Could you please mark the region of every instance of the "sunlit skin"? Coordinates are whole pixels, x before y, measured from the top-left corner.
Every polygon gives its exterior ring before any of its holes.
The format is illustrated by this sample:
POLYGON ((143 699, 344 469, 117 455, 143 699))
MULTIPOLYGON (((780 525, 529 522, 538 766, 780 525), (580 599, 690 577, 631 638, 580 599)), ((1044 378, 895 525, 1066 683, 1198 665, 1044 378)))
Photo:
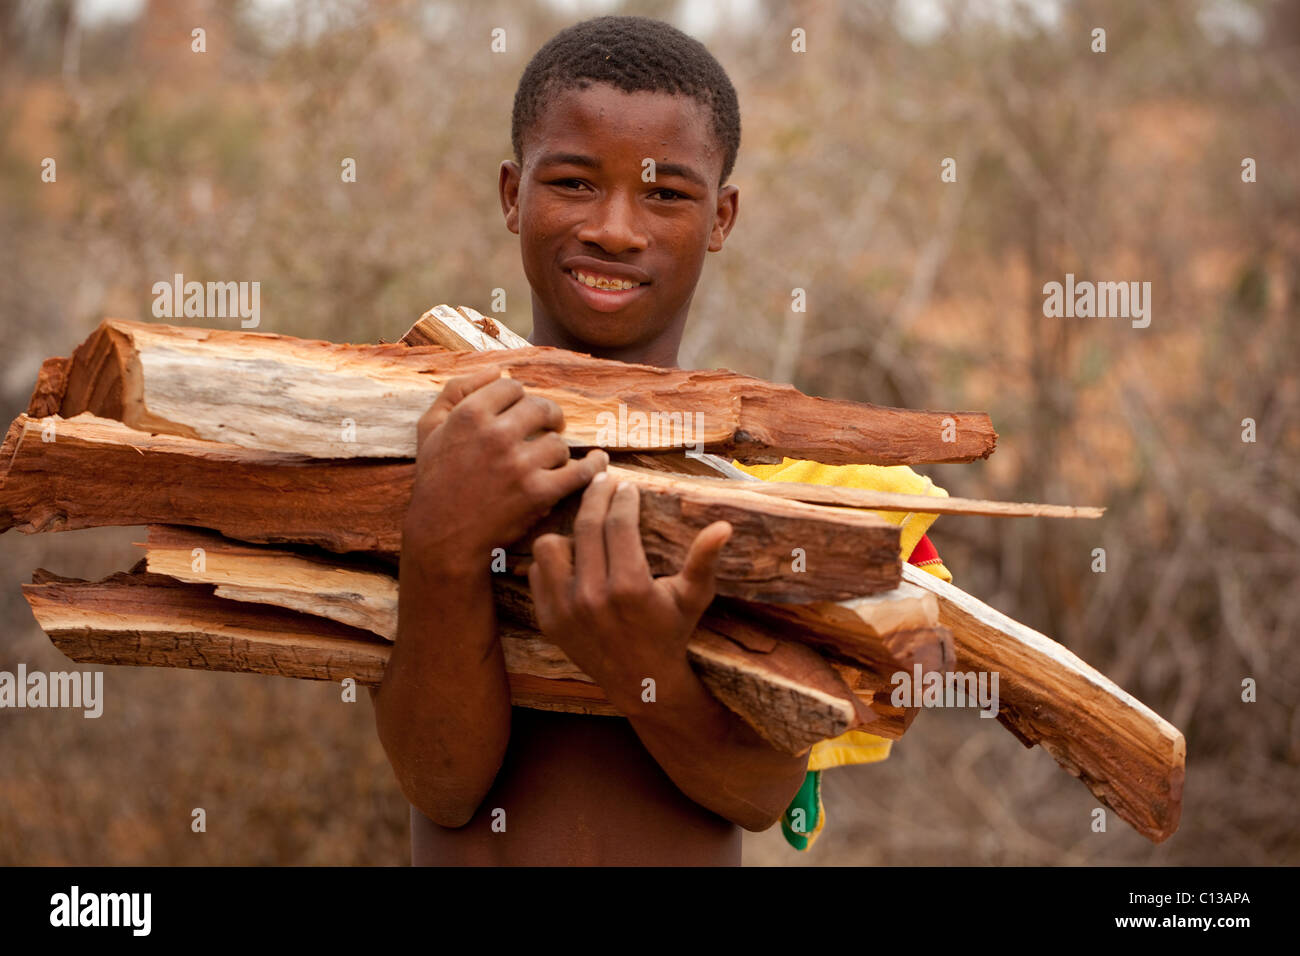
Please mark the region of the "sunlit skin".
MULTIPOLYGON (((652 578, 640 543, 637 493, 604 478, 605 453, 569 458, 559 406, 486 369, 451 382, 420 423, 415 489, 404 526, 397 643, 375 702, 379 735, 411 807, 413 862, 448 864, 739 864, 739 827, 758 831, 774 824, 802 782, 807 759, 778 753, 709 693, 686 661, 686 642, 716 592, 715 569, 732 527, 717 521, 696 535, 678 575, 652 578), (492 607, 491 549, 519 538, 519 527, 578 488, 584 489, 572 537, 549 534, 536 539, 529 579, 540 629, 598 684, 624 720, 513 709, 492 607), (655 680, 655 701, 642 697, 646 677, 655 680)), ((659 366, 673 366, 706 251, 719 251, 736 218, 737 188, 718 185, 723 159, 711 133, 709 112, 689 98, 647 93, 629 94, 598 84, 554 100, 525 141, 523 164, 503 163, 499 183, 507 227, 519 235, 524 268, 533 289, 533 343, 659 366), (599 291, 580 285, 566 270, 576 262, 591 272, 644 281, 635 290, 599 291), (656 182, 642 181, 645 157, 656 159, 656 182)))

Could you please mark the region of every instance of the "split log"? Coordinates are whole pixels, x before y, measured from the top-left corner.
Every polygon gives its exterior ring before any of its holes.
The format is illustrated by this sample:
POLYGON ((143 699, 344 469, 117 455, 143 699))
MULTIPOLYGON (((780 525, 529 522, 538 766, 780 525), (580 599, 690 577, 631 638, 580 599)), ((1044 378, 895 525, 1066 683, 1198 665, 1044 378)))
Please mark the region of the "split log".
MULTIPOLYGON (((396 639, 398 616, 398 581, 392 570, 378 564, 369 564, 355 558, 332 558, 236 541, 208 531, 172 526, 150 525, 145 542, 147 571, 186 583, 214 585, 214 596, 240 602, 266 604, 327 618, 369 632, 390 642, 396 639)), ((577 673, 561 675, 578 678, 577 673)))
MULTIPOLYGON (((379 686, 391 651, 391 644, 361 630, 321 618, 279 608, 244 604, 215 597, 207 587, 180 583, 163 576, 144 573, 118 573, 98 582, 79 581, 38 570, 23 591, 39 625, 65 655, 79 663, 169 667, 248 673, 337 682, 349 677, 362 685, 379 686)), ((501 636, 516 668, 509 675, 512 704, 537 709, 600 715, 617 715, 599 688, 591 682, 546 677, 547 661, 537 663, 544 676, 527 673, 533 659, 529 648, 514 633, 501 636)))
MULTIPOLYGON (((351 677, 361 684, 379 686, 392 643, 330 619, 274 607, 254 606, 217 597, 209 588, 150 573, 118 574, 99 582, 76 581, 38 571, 24 591, 38 622, 58 648, 74 661, 139 666, 173 666, 336 681, 351 677)), ((795 755, 866 720, 874 720, 834 671, 810 649, 786 644, 770 655, 757 655, 715 633, 701 631, 693 641, 689 656, 703 683, 777 748, 795 755)), ((556 648, 505 622, 500 636, 514 705, 585 714, 618 715, 600 689, 556 648)))
MULTIPOLYGON (((776 748, 797 755, 818 742, 857 727, 891 738, 901 736, 908 724, 906 712, 885 704, 877 715, 871 688, 860 701, 841 675, 816 652, 720 612, 710 612, 687 646, 688 659, 709 690, 776 748)), ((214 585, 217 597, 284 607, 363 628, 392 641, 397 635, 397 580, 385 571, 335 559, 231 541, 211 533, 176 527, 150 526, 147 545, 147 570, 189 583, 214 585)), ((590 681, 563 653, 540 636, 527 585, 503 575, 494 582, 499 619, 515 626, 515 638, 505 641, 507 670, 548 678, 590 681)), ((895 613, 901 618, 913 609, 903 597, 895 613)))
POLYGON ((1000 721, 1029 748, 1039 742, 1064 769, 1084 782, 1091 792, 1151 841, 1160 843, 1178 830, 1185 772, 1185 739, 1176 728, 1060 644, 997 611, 955 587, 910 566, 903 571, 907 580, 934 595, 939 601, 940 619, 953 633, 959 670, 999 674, 1000 721))
POLYGON ((906 581, 895 591, 837 602, 817 602, 803 605, 771 604, 725 600, 716 603, 732 619, 745 620, 763 631, 799 635, 799 640, 832 659, 862 671, 856 689, 889 696, 896 673, 913 674, 918 665, 923 673, 951 671, 956 659, 952 636, 943 624, 934 596, 906 581))
MULTIPOLYGON (((0 456, 0 530, 16 526, 26 532, 112 525, 181 524, 212 529, 228 537, 259 543, 301 543, 337 552, 366 552, 394 561, 400 552, 401 522, 411 494, 414 464, 365 461, 326 462, 169 435, 152 435, 92 416, 36 420, 21 416, 12 424, 0 456)), ((718 593, 745 599, 794 603, 841 598, 893 589, 900 581, 899 528, 869 513, 780 500, 730 488, 701 488, 665 475, 622 472, 618 479, 634 483, 640 492, 641 532, 653 574, 677 573, 695 534, 717 519, 731 522, 735 533, 720 557, 718 593), (809 572, 791 568, 799 548, 809 572)), ((569 529, 581 498, 576 494, 562 502, 518 547, 526 552, 536 534, 569 529)))
POLYGON ((16 418, 0 451, 0 531, 15 527, 26 533, 119 525, 181 524, 210 528, 230 537, 253 542, 311 544, 334 552, 367 552, 395 558, 400 551, 400 523, 411 492, 413 466, 408 463, 343 462, 325 463, 299 456, 263 453, 234 446, 136 431, 116 421, 83 415, 71 420, 16 418), (50 424, 52 441, 43 441, 42 429, 50 424))
POLYGON ((396 345, 344 345, 265 334, 176 327, 108 319, 73 354, 59 411, 65 419, 86 411, 145 430, 324 458, 415 457, 416 423, 448 379, 487 367, 498 367, 537 394, 555 400, 565 412, 565 438, 575 447, 684 449, 702 445, 744 460, 779 461, 786 456, 836 463, 866 462, 880 464, 969 461, 991 455, 997 438, 985 413, 915 411, 809 397, 793 389, 723 370, 691 371, 613 362, 559 349, 526 347, 474 352, 396 345))
POLYGON ((400 341, 409 347, 438 346, 454 351, 468 351, 479 352, 532 346, 529 342, 499 322, 464 306, 453 308, 447 305, 439 305, 430 310, 407 331, 400 341))

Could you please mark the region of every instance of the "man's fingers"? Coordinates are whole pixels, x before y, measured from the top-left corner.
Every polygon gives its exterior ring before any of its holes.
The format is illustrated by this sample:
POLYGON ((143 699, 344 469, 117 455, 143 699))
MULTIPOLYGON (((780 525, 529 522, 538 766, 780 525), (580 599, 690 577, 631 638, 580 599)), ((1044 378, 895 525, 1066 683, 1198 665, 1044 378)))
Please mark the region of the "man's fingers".
POLYGON ((541 535, 533 542, 532 551, 534 560, 529 569, 530 584, 534 583, 534 575, 538 576, 543 586, 552 588, 556 585, 565 584, 572 575, 573 560, 571 540, 565 536, 551 533, 541 535))
POLYGON ((544 534, 535 539, 532 550, 534 559, 528 570, 528 578, 538 624, 544 630, 559 617, 565 614, 570 598, 572 575, 572 558, 571 541, 567 537, 555 534, 544 534))
POLYGON ((536 481, 548 508, 580 489, 589 485, 597 474, 603 473, 609 461, 609 455, 602 449, 594 449, 581 459, 570 459, 560 467, 541 472, 536 481))
POLYGON ((693 614, 702 614, 716 593, 716 572, 722 549, 732 535, 732 526, 723 520, 707 526, 694 538, 680 573, 668 579, 680 607, 693 614))
POLYGON ((607 472, 601 471, 593 477, 583 495, 573 529, 575 564, 575 589, 579 600, 593 600, 604 591, 608 569, 604 536, 604 525, 615 482, 610 480, 607 472))
POLYGON ((651 577, 639 531, 639 493, 636 486, 628 482, 620 482, 612 497, 604 526, 605 543, 609 566, 608 571, 611 589, 617 594, 627 595, 636 592, 639 587, 649 583, 651 577))
POLYGON ((527 438, 540 431, 562 431, 564 427, 564 417, 562 409, 556 402, 535 394, 528 394, 502 414, 503 423, 507 425, 513 434, 521 438, 527 438))
POLYGON ((524 443, 522 454, 528 466, 540 469, 557 469, 567 464, 570 460, 570 452, 568 444, 558 432, 543 432, 535 438, 524 443))
POLYGON ((446 420, 452 409, 466 397, 500 377, 502 371, 496 367, 479 370, 468 375, 454 378, 448 381, 430 407, 419 420, 417 428, 417 448, 422 445, 429 434, 446 420))

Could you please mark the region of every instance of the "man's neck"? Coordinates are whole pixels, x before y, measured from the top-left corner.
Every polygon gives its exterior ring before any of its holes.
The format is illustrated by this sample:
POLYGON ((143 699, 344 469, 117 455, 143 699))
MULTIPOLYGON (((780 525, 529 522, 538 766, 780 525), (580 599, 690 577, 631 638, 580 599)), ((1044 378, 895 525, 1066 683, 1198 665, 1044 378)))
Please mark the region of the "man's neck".
POLYGON ((667 368, 676 368, 679 364, 678 356, 681 334, 680 328, 671 327, 651 341, 621 348, 601 348, 567 334, 558 324, 546 318, 539 319, 538 313, 534 311, 533 329, 528 339, 531 345, 561 348, 590 355, 594 357, 667 368))

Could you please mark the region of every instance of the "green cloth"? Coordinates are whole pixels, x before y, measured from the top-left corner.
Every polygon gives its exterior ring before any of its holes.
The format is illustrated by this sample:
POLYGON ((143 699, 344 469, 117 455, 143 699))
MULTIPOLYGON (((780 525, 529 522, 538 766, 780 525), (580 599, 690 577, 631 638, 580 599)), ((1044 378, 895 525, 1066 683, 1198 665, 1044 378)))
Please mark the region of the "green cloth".
POLYGON ((820 785, 821 771, 810 771, 806 774, 804 782, 784 813, 781 820, 783 834, 788 843, 797 850, 805 850, 809 845, 811 835, 818 829, 821 803, 820 798, 820 785))

